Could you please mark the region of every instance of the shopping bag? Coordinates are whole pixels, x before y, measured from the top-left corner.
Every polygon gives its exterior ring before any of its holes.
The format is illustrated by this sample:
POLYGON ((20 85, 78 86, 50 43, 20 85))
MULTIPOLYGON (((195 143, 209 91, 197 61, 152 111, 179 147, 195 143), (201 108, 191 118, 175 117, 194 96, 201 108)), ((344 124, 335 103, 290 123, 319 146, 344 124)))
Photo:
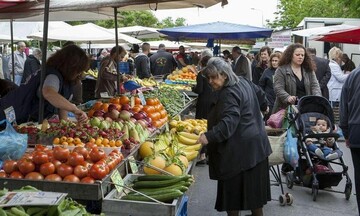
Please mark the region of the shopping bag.
POLYGON ((284 163, 284 147, 286 139, 287 132, 286 131, 279 136, 268 136, 269 141, 272 149, 272 153, 269 157, 269 165, 271 166, 280 164, 284 163))
POLYGON ((284 156, 285 162, 289 164, 295 169, 298 165, 299 156, 297 148, 297 138, 292 136, 292 131, 291 127, 287 129, 286 136, 285 144, 284 149, 284 156))
POLYGON ((283 121, 285 116, 285 109, 282 109, 277 112, 271 115, 270 116, 268 120, 267 121, 267 125, 273 128, 281 128, 282 126, 283 121))
POLYGON ((1 120, 3 121, 0 121, 0 125, 6 123, 6 128, 2 131, 0 133, 0 160, 3 160, 2 161, 11 159, 12 160, 17 160, 21 158, 24 154, 27 148, 27 144, 28 136, 27 134, 23 134, 17 133, 9 121, 5 120, 1 120))

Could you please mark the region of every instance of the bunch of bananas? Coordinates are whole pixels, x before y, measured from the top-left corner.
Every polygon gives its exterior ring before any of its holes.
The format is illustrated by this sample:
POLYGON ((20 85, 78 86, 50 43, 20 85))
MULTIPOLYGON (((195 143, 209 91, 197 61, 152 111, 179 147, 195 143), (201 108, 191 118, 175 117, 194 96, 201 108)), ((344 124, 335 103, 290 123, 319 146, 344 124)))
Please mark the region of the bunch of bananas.
POLYGON ((134 82, 135 81, 140 85, 146 87, 153 87, 157 86, 157 82, 152 78, 143 78, 145 79, 134 78, 134 82))
POLYGON ((174 120, 174 119, 169 122, 170 127, 173 132, 177 131, 178 132, 182 132, 182 131, 196 134, 200 134, 206 132, 207 128, 207 120, 205 119, 187 119, 182 121, 180 120, 174 120))
POLYGON ((98 75, 98 73, 97 69, 93 70, 90 69, 82 74, 85 76, 91 76, 97 79, 98 75))

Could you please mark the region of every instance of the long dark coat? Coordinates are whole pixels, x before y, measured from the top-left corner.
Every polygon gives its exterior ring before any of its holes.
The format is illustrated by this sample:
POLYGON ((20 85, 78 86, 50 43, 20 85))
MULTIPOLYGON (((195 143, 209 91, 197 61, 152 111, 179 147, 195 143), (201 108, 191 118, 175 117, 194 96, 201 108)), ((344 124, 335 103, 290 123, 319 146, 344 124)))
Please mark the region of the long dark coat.
POLYGON ((210 110, 210 106, 213 104, 216 99, 216 94, 212 89, 209 84, 207 79, 200 73, 199 73, 196 80, 197 82, 196 86, 192 89, 195 93, 199 94, 198 95, 196 106, 196 113, 195 118, 198 119, 207 119, 210 110))
POLYGON ((267 136, 262 118, 260 114, 260 110, 255 91, 244 78, 239 78, 239 82, 232 86, 225 87, 219 91, 218 99, 216 103, 211 109, 208 119, 208 130, 205 134, 209 142, 208 146, 209 164, 209 171, 211 179, 221 180, 228 179, 235 176, 241 172, 254 167, 260 162, 266 159, 272 152, 267 136))

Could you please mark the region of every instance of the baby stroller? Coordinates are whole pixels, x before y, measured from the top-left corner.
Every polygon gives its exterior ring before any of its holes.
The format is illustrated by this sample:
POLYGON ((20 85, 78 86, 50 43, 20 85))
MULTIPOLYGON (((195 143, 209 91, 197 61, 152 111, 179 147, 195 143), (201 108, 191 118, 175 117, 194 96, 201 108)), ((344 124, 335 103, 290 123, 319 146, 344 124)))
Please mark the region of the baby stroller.
POLYGON ((298 144, 297 144, 299 156, 298 166, 295 171, 287 172, 287 187, 291 189, 293 186, 294 182, 301 184, 304 186, 312 188, 313 201, 316 201, 317 194, 319 189, 323 189, 338 185, 342 179, 342 175, 346 177, 346 183, 344 192, 340 191, 335 191, 344 193, 346 200, 349 200, 352 188, 352 182, 347 172, 349 167, 345 164, 341 154, 338 159, 329 160, 319 157, 308 150, 305 141, 306 138, 326 139, 331 137, 335 138, 335 142, 332 148, 335 151, 340 151, 336 142, 339 135, 333 132, 335 128, 334 121, 334 116, 332 108, 329 102, 326 98, 319 96, 304 96, 299 101, 297 107, 293 106, 291 110, 288 114, 290 125, 294 125, 295 130, 298 140, 298 144), (330 133, 315 134, 311 134, 311 126, 314 126, 317 118, 327 119, 328 125, 330 129, 330 133), (331 165, 342 167, 342 171, 338 172, 334 171, 331 165))

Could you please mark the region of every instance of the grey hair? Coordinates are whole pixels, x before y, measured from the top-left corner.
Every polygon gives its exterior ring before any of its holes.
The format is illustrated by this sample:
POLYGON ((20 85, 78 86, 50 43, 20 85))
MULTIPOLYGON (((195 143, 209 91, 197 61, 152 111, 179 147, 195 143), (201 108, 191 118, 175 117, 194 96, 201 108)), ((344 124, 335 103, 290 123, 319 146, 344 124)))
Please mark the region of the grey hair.
POLYGON ((33 55, 34 55, 38 56, 42 54, 42 53, 41 49, 37 48, 36 47, 33 51, 33 55))
POLYGON ((204 72, 203 72, 206 77, 209 77, 215 75, 224 75, 228 78, 227 79, 224 84, 224 86, 232 86, 236 84, 239 80, 239 79, 233 71, 231 67, 223 58, 217 57, 213 57, 209 59, 209 60, 206 67, 204 68, 204 72))
POLYGON ((213 54, 210 49, 206 49, 202 50, 200 57, 201 58, 205 56, 213 57, 213 54))
POLYGON ((20 41, 20 42, 17 43, 18 47, 22 46, 26 46, 25 42, 20 41))

